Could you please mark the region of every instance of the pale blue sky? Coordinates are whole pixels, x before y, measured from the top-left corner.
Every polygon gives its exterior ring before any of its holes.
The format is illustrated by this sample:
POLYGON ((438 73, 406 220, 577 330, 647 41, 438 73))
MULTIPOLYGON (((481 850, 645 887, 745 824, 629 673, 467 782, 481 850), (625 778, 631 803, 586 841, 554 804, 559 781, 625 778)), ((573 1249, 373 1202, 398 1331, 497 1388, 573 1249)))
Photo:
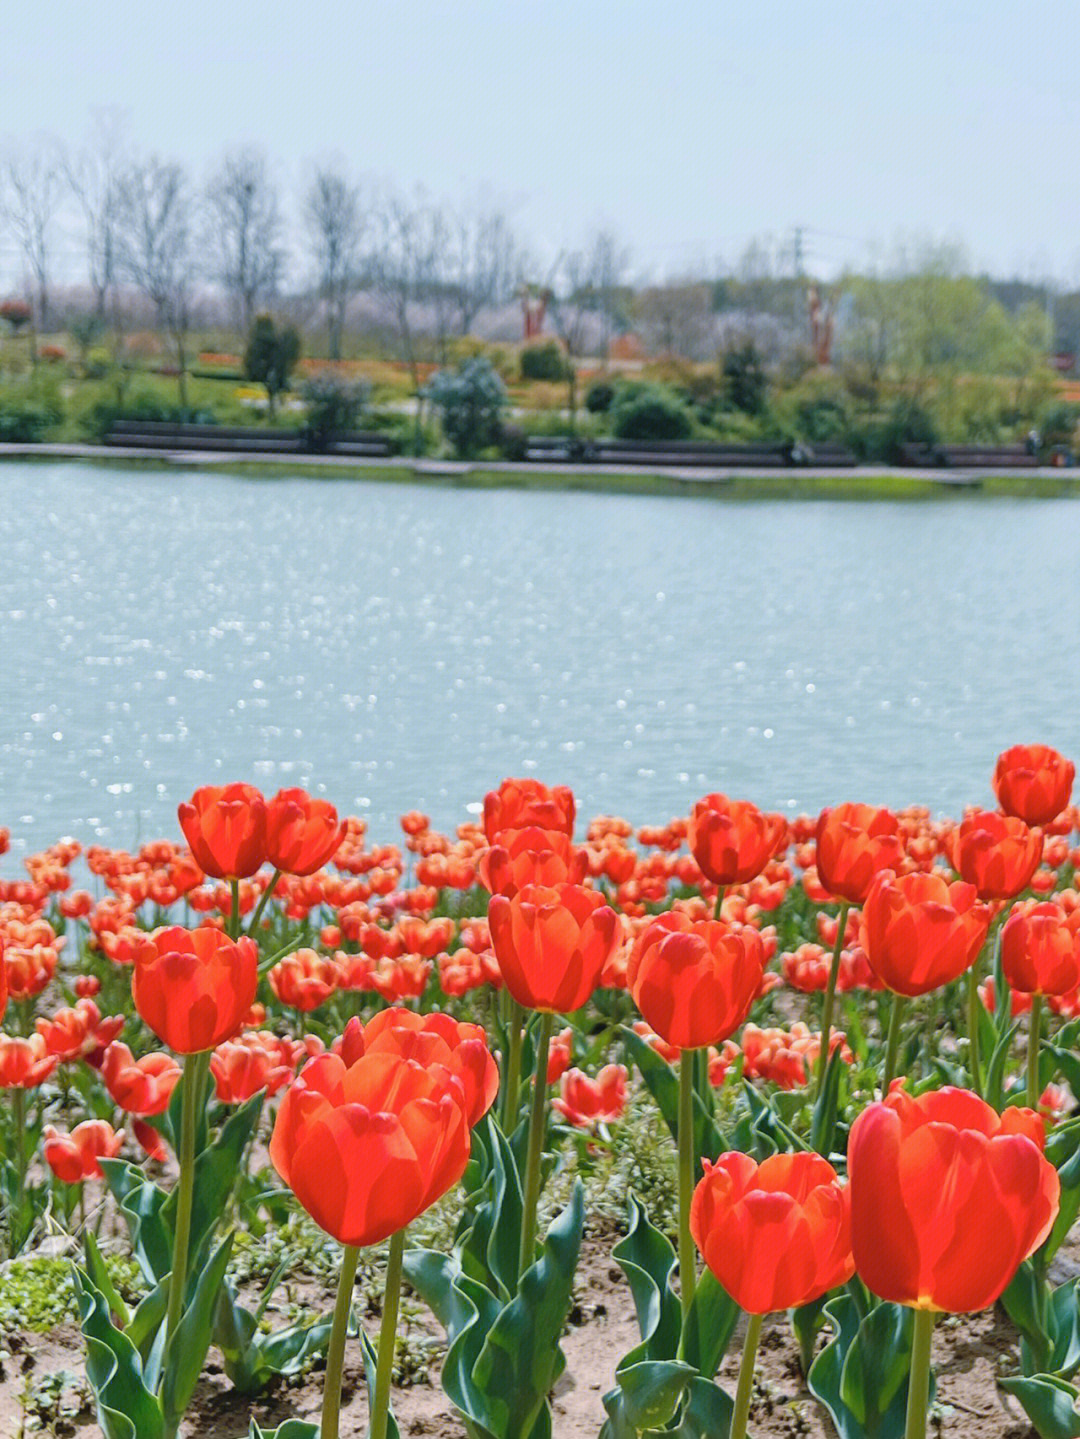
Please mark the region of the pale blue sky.
POLYGON ((337 150, 363 174, 449 198, 482 191, 505 206, 540 256, 583 241, 596 225, 612 225, 632 249, 635 273, 670 274, 718 255, 733 261, 753 235, 789 240, 794 225, 806 226, 806 258, 821 269, 866 259, 875 243, 886 256, 901 236, 963 240, 975 262, 1000 272, 1080 281, 1080 191, 1075 180, 1080 117, 1080 3, 1076 0, 818 0, 759 0, 759 4, 628 0, 402 0, 377 4, 319 0, 281 5, 235 0, 188 0, 182 5, 10 1, 4 17, 5 78, 0 94, 0 139, 49 130, 72 142, 85 135, 92 106, 121 106, 140 147, 184 158, 200 173, 230 144, 256 141, 279 166, 282 185, 297 190, 306 158, 337 150))

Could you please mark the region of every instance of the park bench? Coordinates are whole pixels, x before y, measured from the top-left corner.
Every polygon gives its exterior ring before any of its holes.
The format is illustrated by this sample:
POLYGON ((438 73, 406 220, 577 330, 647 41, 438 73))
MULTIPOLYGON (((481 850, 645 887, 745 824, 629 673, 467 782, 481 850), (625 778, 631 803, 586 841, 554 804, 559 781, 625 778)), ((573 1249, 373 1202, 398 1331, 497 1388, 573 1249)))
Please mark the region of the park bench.
POLYGON ((394 452, 393 438, 386 434, 368 431, 348 431, 334 437, 327 445, 326 453, 372 458, 383 458, 391 456, 394 452))
POLYGON ((276 431, 262 428, 170 423, 129 420, 114 421, 105 438, 105 445, 170 450, 195 450, 219 452, 264 453, 300 453, 305 447, 303 433, 297 429, 276 431))
POLYGON ((900 455, 903 464, 924 468, 987 469, 1002 469, 1035 468, 1041 462, 1024 444, 1004 445, 933 445, 913 442, 901 444, 900 455))
POLYGON ((585 438, 565 436, 530 436, 526 444, 525 459, 535 463, 590 463, 610 465, 721 469, 726 468, 768 468, 785 467, 791 463, 789 447, 783 444, 764 442, 737 445, 697 441, 646 441, 585 438))

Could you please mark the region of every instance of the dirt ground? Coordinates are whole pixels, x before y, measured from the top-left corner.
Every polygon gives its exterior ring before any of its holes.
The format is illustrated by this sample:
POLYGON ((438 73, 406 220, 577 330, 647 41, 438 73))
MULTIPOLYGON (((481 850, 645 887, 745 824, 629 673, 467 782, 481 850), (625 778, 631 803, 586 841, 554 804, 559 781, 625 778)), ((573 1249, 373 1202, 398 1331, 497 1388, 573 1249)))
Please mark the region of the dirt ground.
MULTIPOLYGON (((579 1267, 575 1306, 563 1344, 568 1366, 554 1393, 555 1439, 595 1439, 603 1422, 602 1394, 613 1386, 615 1365, 638 1339, 629 1289, 611 1254, 614 1234, 587 1234, 579 1267)), ((934 1335, 934 1359, 938 1377, 938 1402, 930 1432, 952 1439, 1022 1439, 1035 1434, 1019 1406, 995 1386, 997 1375, 1016 1371, 1016 1333, 999 1309, 942 1322, 934 1335)), ((831 1423, 804 1386, 786 1315, 766 1320, 759 1356, 750 1430, 757 1437, 834 1439, 831 1423)), ((248 1400, 235 1394, 221 1372, 220 1359, 213 1350, 185 1431, 185 1439, 242 1439, 253 1415, 265 1428, 292 1416, 318 1420, 322 1372, 248 1400)), ((19 1397, 26 1379, 64 1370, 82 1373, 81 1339, 75 1326, 61 1326, 48 1335, 9 1339, 0 1377, 0 1439, 23 1439, 19 1397)), ((464 1439, 465 1433, 439 1387, 436 1363, 430 1383, 395 1389, 393 1403, 402 1435, 438 1439, 464 1439)), ((357 1345, 350 1342, 344 1389, 342 1435, 363 1436, 367 1425, 367 1394, 357 1345)), ((89 1411, 48 1429, 58 1439, 102 1439, 89 1411)), ((1059 1283, 1080 1269, 1080 1242, 1075 1236, 1056 1259, 1052 1277, 1059 1283)), ((720 1371, 720 1382, 733 1393, 740 1349, 737 1336, 720 1371)), ((431 1334, 440 1333, 432 1317, 431 1334)))

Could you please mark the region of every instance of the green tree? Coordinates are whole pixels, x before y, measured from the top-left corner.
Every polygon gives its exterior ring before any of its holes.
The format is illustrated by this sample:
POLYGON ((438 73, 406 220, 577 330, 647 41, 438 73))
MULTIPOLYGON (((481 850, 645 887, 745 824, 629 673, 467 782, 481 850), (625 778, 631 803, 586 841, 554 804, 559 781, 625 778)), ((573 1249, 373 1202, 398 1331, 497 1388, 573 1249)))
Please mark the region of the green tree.
POLYGON ((300 338, 295 328, 288 325, 278 328, 271 316, 263 314, 257 317, 252 328, 244 358, 245 377, 263 385, 267 392, 271 416, 275 413, 277 395, 289 388, 290 376, 300 356, 300 338))
POLYGON ((499 437, 502 411, 507 401, 505 386, 489 361, 483 357, 476 357, 463 363, 456 371, 442 370, 434 375, 423 394, 439 412, 443 432, 457 455, 467 458, 472 456, 485 447, 496 443, 499 437))

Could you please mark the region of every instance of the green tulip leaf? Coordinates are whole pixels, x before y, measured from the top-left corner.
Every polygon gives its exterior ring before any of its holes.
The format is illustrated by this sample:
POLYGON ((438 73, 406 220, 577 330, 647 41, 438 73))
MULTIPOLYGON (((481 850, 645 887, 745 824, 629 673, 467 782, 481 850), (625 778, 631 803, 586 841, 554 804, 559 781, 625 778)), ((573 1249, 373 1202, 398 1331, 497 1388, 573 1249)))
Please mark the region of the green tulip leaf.
POLYGON ((164 1432, 163 1414, 158 1401, 145 1382, 140 1356, 128 1336, 111 1323, 108 1301, 86 1272, 74 1266, 75 1292, 86 1349, 86 1374, 94 1395, 98 1422, 106 1439, 162 1439, 164 1432))
MULTIPOLYGON (((675 1141, 678 1141, 678 1073, 653 1049, 649 1043, 632 1029, 625 1026, 618 1031, 630 1058, 637 1067, 675 1141)), ((696 1092, 693 1097, 695 1156, 713 1159, 730 1147, 696 1092)))
MULTIPOLYGON (((914 1328, 913 1311, 905 1307, 881 1302, 861 1320, 853 1297, 846 1293, 827 1303, 824 1312, 834 1335, 811 1366, 807 1381, 810 1391, 827 1408, 840 1439, 903 1439, 906 1425, 907 1390, 914 1328)), ((934 1394, 935 1380, 930 1374, 930 1396, 934 1394)))
POLYGON ((153 1286, 165 1278, 172 1268, 172 1224, 165 1219, 163 1213, 169 1197, 166 1192, 147 1179, 141 1170, 134 1165, 122 1160, 102 1158, 100 1164, 107 1186, 117 1203, 128 1229, 134 1256, 147 1282, 153 1286))
POLYGON ((165 1351, 161 1392, 162 1410, 169 1419, 178 1422, 185 1412, 202 1369, 211 1340, 214 1316, 232 1247, 233 1236, 229 1234, 220 1244, 209 1262, 198 1274, 193 1295, 169 1339, 165 1351))
POLYGON ((627 1234, 613 1249, 612 1254, 626 1278, 630 1288, 642 1343, 624 1357, 621 1366, 631 1366, 641 1361, 674 1360, 678 1354, 682 1323, 681 1304, 671 1282, 678 1263, 675 1251, 669 1240, 650 1221, 644 1206, 632 1193, 629 1198, 629 1225, 627 1234))
POLYGON ((1041 1439, 1080 1439, 1080 1394, 1076 1388, 1066 1381, 1051 1375, 1040 1374, 1028 1377, 1020 1376, 999 1380, 1001 1387, 1019 1401, 1041 1439))

